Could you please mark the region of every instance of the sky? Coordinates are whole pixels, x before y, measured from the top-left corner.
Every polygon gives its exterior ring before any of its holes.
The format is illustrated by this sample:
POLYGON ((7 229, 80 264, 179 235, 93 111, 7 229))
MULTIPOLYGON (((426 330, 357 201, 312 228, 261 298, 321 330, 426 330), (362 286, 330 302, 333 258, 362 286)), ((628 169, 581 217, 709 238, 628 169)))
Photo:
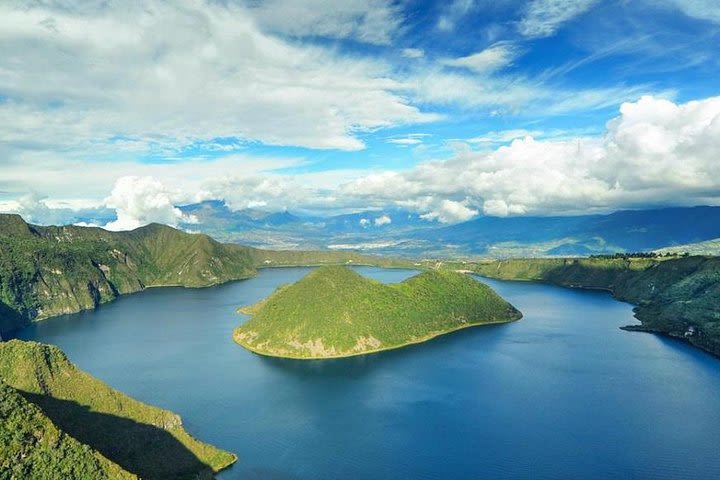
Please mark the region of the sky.
POLYGON ((325 215, 370 209, 404 208, 434 222, 457 223, 483 215, 569 215, 632 208, 720 203, 720 3, 715 0, 465 0, 421 1, 371 0, 148 0, 5 0, 0 3, 0 211, 15 212, 36 223, 64 223, 103 217, 107 229, 129 229, 154 221, 174 225, 187 220, 177 206, 216 198, 235 210, 247 208, 325 215))

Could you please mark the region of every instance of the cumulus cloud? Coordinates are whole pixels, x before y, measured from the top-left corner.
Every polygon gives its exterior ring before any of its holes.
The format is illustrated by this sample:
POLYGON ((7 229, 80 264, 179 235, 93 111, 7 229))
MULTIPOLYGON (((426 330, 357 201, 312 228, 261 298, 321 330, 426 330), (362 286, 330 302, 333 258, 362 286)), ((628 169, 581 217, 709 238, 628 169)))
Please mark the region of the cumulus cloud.
POLYGON ((539 141, 530 136, 513 140, 510 144, 488 152, 478 152, 465 148, 448 160, 428 162, 405 172, 382 172, 366 176, 344 186, 344 194, 404 205, 424 213, 424 218, 450 222, 467 219, 481 210, 488 215, 555 214, 576 213, 658 205, 689 205, 701 203, 720 203, 720 163, 716 160, 720 147, 720 96, 680 104, 647 95, 636 102, 625 102, 620 109, 620 115, 609 122, 602 137, 579 137, 574 139, 539 141))
POLYGON ((382 215, 382 216, 375 218, 374 221, 375 226, 381 226, 390 224, 392 221, 391 217, 387 215, 382 215))
POLYGON ((365 218, 361 218, 359 221, 360 226, 364 228, 368 227, 370 224, 371 223, 369 219, 365 218))
POLYGON ((84 201, 76 202, 58 202, 36 192, 31 192, 12 201, 0 202, 0 213, 15 213, 20 215, 28 222, 41 225, 68 224, 84 223, 88 225, 97 226, 98 222, 103 223, 107 219, 112 217, 113 211, 96 204, 84 201), (92 220, 88 222, 83 222, 79 219, 92 220))
POLYGON ((172 225, 176 225, 182 221, 192 221, 192 218, 187 218, 175 205, 173 199, 177 194, 168 189, 157 179, 150 177, 137 177, 129 176, 120 178, 116 183, 110 195, 106 200, 107 206, 115 209, 117 217, 115 221, 109 222, 104 228, 115 231, 124 230, 131 230, 154 222, 172 225))
POLYGON ((436 207, 431 211, 425 214, 421 215, 421 218, 428 220, 437 220, 442 223, 456 223, 466 221, 478 214, 478 211, 468 207, 460 202, 445 199, 440 201, 436 207))
POLYGON ((562 24, 567 22, 588 10, 596 4, 598 0, 531 0, 518 26, 518 30, 523 36, 536 38, 552 36, 562 24))

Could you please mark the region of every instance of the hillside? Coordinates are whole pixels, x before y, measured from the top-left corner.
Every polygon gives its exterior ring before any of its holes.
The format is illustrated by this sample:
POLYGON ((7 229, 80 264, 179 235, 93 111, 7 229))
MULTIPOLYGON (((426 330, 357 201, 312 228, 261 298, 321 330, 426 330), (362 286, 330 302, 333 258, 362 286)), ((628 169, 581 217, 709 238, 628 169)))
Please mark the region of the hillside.
POLYGON ((637 258, 536 259, 515 259, 475 264, 464 264, 462 268, 470 268, 483 275, 501 279, 542 281, 566 287, 601 289, 609 290, 617 298, 637 305, 635 314, 642 324, 624 327, 628 330, 654 332, 682 339, 720 357, 720 257, 692 256, 691 257, 637 258))
POLYGON ((206 235, 185 233, 170 227, 154 224, 128 232, 109 232, 102 229, 76 226, 48 227, 29 225, 16 215, 0 215, 0 334, 16 329, 33 320, 93 308, 122 294, 136 292, 148 287, 164 285, 177 285, 189 287, 202 287, 251 276, 255 271, 250 249, 234 245, 220 244, 206 235))
POLYGON ((231 244, 222 244, 203 234, 191 234, 163 225, 153 224, 126 232, 110 232, 100 228, 71 226, 39 226, 27 224, 20 216, 0 214, 0 336, 26 325, 32 321, 93 308, 125 294, 137 292, 149 287, 164 286, 204 287, 253 276, 258 268, 301 265, 358 264, 397 267, 412 266, 410 262, 348 252, 320 251, 271 251, 231 244))
POLYGON ((136 476, 127 472, 100 454, 61 431, 54 424, 37 406, 29 402, 14 389, 0 380, 0 478, 34 480, 58 478, 97 480, 110 479, 137 479, 136 476))
POLYGON ((346 267, 320 267, 292 285, 282 287, 260 303, 240 310, 253 316, 233 333, 237 343, 259 354, 295 358, 329 358, 364 354, 428 340, 436 336, 469 326, 512 321, 520 318, 521 314, 485 285, 463 274, 452 272, 427 271, 398 284, 387 285, 364 277, 346 267))
MULTIPOLYGON (((51 438, 67 438, 66 434, 91 448, 99 462, 96 468, 109 469, 108 462, 103 463, 103 455, 124 469, 144 479, 188 478, 211 478, 213 473, 235 462, 236 456, 196 440, 183 429, 180 418, 174 413, 141 403, 111 388, 73 365, 57 347, 32 342, 12 341, 0 343, 0 378, 34 407, 27 407, 15 398, 15 406, 4 412, 15 419, 34 415, 51 438), (38 407, 42 414, 51 420, 51 424, 42 420, 34 406, 38 407)), ((71 444, 67 454, 80 458, 89 469, 93 465, 87 457, 87 449, 79 450, 75 444, 71 444)), ((76 478, 104 478, 90 475, 76 478)), ((63 457, 57 459, 59 465, 64 465, 63 457)), ((43 478, 60 478, 63 476, 51 476, 43 478)), ((1 403, 3 409, 9 408, 1 403)))
POLYGON ((700 242, 680 245, 658 249, 657 252, 663 254, 667 253, 676 254, 680 254, 687 253, 691 255, 712 255, 716 256, 720 255, 720 238, 713 239, 700 242))

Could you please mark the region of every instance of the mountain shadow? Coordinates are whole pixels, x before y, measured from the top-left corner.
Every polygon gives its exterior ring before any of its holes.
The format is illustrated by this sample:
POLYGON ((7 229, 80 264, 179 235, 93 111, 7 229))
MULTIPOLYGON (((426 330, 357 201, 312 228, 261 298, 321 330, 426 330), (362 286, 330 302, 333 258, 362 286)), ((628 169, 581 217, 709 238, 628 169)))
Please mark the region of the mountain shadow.
POLYGON ((82 443, 86 444, 126 470, 137 475, 145 480, 162 479, 210 479, 214 476, 211 468, 200 460, 171 434, 162 428, 112 415, 90 411, 87 407, 71 401, 62 400, 45 395, 18 390, 20 394, 30 402, 36 405, 53 421, 56 426, 82 443))

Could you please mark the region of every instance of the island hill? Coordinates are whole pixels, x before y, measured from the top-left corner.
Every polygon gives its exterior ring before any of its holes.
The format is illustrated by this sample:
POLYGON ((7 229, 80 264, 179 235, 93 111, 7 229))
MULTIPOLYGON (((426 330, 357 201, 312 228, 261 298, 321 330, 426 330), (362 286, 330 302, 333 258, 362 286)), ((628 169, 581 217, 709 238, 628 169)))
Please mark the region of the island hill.
POLYGON ((338 266, 324 266, 313 271, 296 283, 281 287, 261 302, 238 310, 253 317, 235 330, 233 337, 238 344, 256 353, 271 356, 302 359, 317 359, 353 356, 397 348, 426 341, 440 335, 471 326, 510 322, 521 318, 521 313, 487 286, 464 274, 451 271, 428 270, 397 284, 385 284, 365 277, 346 267, 338 266))

